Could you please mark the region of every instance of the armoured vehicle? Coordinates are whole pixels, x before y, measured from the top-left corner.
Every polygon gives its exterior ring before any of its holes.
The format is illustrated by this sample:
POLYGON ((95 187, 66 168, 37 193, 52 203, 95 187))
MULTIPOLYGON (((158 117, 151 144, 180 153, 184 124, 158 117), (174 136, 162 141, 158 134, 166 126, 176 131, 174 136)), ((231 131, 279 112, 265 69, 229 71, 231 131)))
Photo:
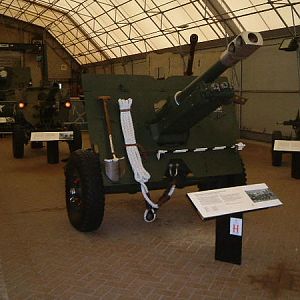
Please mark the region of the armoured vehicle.
MULTIPOLYGON (((13 151, 13 156, 16 158, 24 158, 24 145, 29 144, 30 142, 32 148, 39 148, 43 147, 43 141, 31 141, 31 135, 38 132, 42 133, 57 132, 63 134, 66 130, 71 131, 71 138, 67 141, 71 152, 81 148, 82 144, 81 132, 79 128, 76 124, 65 125, 64 122, 68 122, 69 111, 71 103, 66 95, 64 96, 57 83, 54 83, 51 88, 47 87, 27 88, 24 92, 17 106, 15 114, 15 123, 13 127, 12 145, 13 151)), ((48 163, 57 163, 59 159, 58 141, 49 141, 47 143, 47 155, 48 163)))
POLYGON ((66 203, 69 220, 76 229, 83 232, 96 230, 101 224, 104 215, 105 195, 111 193, 135 193, 141 191, 146 205, 143 218, 147 222, 154 221, 161 206, 170 199, 175 189, 193 185, 197 185, 202 190, 246 184, 246 174, 238 151, 243 148, 243 144, 237 142, 239 132, 233 100, 235 95, 233 90, 226 77, 219 77, 225 70, 252 54, 263 42, 260 33, 244 32, 231 41, 215 64, 199 77, 187 76, 177 76, 161 80, 155 80, 148 76, 112 75, 103 75, 85 74, 83 82, 88 125, 92 146, 91 150, 78 150, 72 153, 65 169, 66 203), (150 190, 165 189, 158 201, 151 199, 150 190))

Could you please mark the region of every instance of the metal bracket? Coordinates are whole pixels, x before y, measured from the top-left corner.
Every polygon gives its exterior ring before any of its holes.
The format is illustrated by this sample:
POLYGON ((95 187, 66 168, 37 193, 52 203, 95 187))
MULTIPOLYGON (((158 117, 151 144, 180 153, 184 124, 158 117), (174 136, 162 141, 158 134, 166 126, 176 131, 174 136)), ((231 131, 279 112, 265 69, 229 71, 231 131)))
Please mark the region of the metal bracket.
POLYGON ((178 174, 179 163, 174 164, 170 163, 169 166, 169 173, 170 177, 176 177, 178 174))

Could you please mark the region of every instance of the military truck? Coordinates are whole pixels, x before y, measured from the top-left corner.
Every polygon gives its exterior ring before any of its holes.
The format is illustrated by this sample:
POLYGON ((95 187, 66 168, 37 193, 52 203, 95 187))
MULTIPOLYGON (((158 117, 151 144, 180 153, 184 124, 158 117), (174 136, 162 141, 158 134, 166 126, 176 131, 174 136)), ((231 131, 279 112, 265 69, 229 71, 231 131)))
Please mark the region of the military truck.
MULTIPOLYGON (((64 122, 67 122, 69 118, 69 111, 71 107, 71 103, 67 94, 64 94, 60 89, 58 83, 54 82, 52 87, 47 87, 27 88, 19 101, 14 115, 15 121, 13 128, 12 144, 13 156, 19 159, 24 157, 24 146, 30 144, 32 148, 42 148, 44 145, 43 141, 32 141, 32 133, 48 133, 55 132, 60 133, 60 136, 65 135, 65 132, 69 130, 70 134, 66 140, 69 146, 71 152, 82 148, 82 140, 80 128, 75 124, 71 124, 65 125, 64 122)), ((59 160, 59 153, 58 140, 51 140, 45 139, 47 146, 47 157, 48 163, 57 163, 59 160)))
POLYGON ((12 67, 8 67, 0 66, 0 133, 8 133, 12 131, 12 125, 14 122, 14 117, 15 107, 20 96, 23 90, 27 88, 30 83, 31 75, 30 68, 12 67))

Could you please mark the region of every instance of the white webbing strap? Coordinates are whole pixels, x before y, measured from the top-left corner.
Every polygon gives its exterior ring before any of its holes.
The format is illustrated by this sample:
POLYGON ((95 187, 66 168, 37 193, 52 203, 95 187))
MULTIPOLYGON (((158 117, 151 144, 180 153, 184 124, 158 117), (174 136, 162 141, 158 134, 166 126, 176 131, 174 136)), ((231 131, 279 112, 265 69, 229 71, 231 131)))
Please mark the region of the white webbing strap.
POLYGON ((136 181, 140 183, 142 193, 145 199, 149 205, 153 208, 157 209, 158 205, 151 200, 149 196, 149 191, 146 184, 150 178, 150 175, 144 167, 142 161, 136 142, 134 128, 130 110, 132 103, 132 98, 126 99, 120 99, 118 100, 120 111, 120 117, 122 130, 126 147, 127 155, 132 169, 134 173, 134 177, 136 181))

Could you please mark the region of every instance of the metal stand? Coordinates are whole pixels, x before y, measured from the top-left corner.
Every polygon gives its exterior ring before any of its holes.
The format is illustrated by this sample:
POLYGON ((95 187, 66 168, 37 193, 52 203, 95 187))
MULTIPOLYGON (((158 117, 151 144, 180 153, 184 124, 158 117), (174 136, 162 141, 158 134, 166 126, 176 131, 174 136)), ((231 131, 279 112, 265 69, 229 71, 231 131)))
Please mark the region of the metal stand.
POLYGON ((292 152, 292 160, 291 173, 291 177, 296 179, 300 179, 300 153, 298 152, 292 152))
POLYGON ((59 148, 58 141, 47 141, 47 162, 50 164, 55 164, 59 162, 59 148))
POLYGON ((243 216, 243 212, 229 215, 220 216, 216 218, 216 230, 215 253, 215 259, 218 260, 235 264, 241 264, 242 252, 242 232, 243 216))

